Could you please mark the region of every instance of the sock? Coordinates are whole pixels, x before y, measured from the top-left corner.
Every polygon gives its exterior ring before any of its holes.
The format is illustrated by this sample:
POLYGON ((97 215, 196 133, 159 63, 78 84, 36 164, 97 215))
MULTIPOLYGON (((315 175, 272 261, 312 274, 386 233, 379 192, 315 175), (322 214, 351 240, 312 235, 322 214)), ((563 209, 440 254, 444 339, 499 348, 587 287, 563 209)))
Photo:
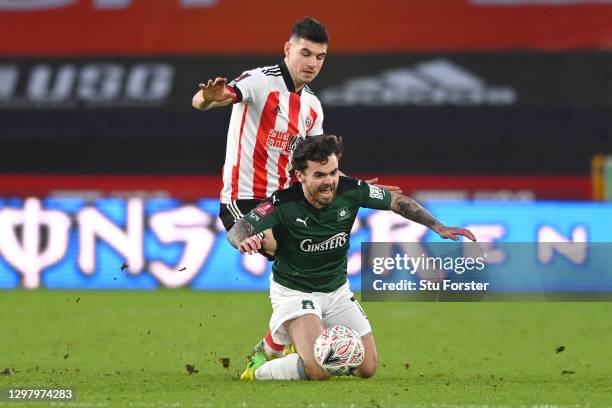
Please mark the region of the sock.
POLYGON ((262 341, 262 347, 264 354, 269 357, 276 358, 284 356, 284 350, 285 346, 278 344, 273 341, 271 332, 269 330, 267 334, 262 341))
POLYGON ((255 375, 256 380, 306 380, 308 379, 305 373, 303 360, 299 357, 298 353, 294 353, 282 358, 276 358, 278 359, 268 361, 255 370, 255 375))

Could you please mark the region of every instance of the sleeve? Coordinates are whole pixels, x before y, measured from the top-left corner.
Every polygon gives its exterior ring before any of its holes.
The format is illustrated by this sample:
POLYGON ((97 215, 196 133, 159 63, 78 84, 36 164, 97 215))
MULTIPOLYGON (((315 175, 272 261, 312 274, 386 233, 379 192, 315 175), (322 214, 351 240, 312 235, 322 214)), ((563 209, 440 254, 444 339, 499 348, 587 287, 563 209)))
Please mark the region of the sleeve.
POLYGON ((324 133, 323 124, 324 115, 320 101, 317 98, 316 101, 315 106, 310 108, 310 113, 306 123, 307 127, 307 136, 321 135, 324 133), (309 126, 308 122, 309 118, 311 120, 311 124, 309 126))
POLYGON ((385 189, 365 182, 359 179, 358 184, 359 193, 358 196, 360 201, 359 204, 361 207, 368 208, 386 210, 390 209, 392 197, 390 192, 385 189))
POLYGON ((250 70, 243 73, 238 77, 230 82, 228 86, 236 93, 236 97, 232 103, 243 103, 248 104, 252 103, 260 97, 264 93, 266 82, 266 76, 257 70, 250 70))
POLYGON ((279 215, 280 211, 279 206, 272 204, 277 201, 276 195, 273 195, 264 201, 248 213, 243 219, 255 228, 256 234, 274 227, 278 223, 280 219, 279 215))

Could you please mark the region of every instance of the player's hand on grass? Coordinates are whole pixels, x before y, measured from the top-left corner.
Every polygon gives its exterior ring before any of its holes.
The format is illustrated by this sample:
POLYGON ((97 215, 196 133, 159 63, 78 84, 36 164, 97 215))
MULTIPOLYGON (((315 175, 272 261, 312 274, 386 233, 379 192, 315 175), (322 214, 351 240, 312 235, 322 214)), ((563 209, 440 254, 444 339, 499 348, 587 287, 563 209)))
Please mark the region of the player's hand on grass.
POLYGON ((243 240, 238 247, 241 253, 256 254, 262 247, 266 241, 261 239, 256 236, 252 236, 243 240))
POLYGON ((476 238, 474 234, 469 230, 457 227, 451 227, 441 226, 435 230, 441 238, 448 239, 455 241, 459 240, 459 236, 463 236, 469 239, 474 242, 476 242, 476 238))
POLYGON ((383 188, 391 192, 394 192, 400 194, 403 192, 399 186, 392 186, 388 185, 378 184, 379 179, 377 177, 369 180, 366 180, 366 183, 374 185, 378 187, 383 188))
POLYGON ((206 102, 221 102, 225 101, 234 97, 234 94, 226 87, 227 79, 218 76, 215 80, 209 79, 207 83, 200 83, 199 87, 206 102))

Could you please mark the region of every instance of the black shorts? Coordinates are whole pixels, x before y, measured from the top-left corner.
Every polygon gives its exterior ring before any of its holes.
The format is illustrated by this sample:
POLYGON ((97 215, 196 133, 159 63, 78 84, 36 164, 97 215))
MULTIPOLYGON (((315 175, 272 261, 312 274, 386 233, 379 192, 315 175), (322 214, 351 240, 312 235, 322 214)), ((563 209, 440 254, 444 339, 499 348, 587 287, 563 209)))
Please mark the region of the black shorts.
POLYGON ((219 216, 227 232, 230 230, 237 220, 243 217, 247 214, 254 208, 258 206, 263 200, 236 200, 228 204, 220 204, 220 209, 219 216))

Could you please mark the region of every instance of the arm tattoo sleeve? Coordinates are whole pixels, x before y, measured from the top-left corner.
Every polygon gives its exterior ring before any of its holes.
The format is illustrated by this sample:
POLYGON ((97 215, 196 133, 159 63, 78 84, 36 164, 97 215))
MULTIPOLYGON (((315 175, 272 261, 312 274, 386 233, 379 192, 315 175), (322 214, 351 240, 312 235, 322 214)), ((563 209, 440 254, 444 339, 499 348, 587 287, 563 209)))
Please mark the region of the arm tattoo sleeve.
POLYGON ((422 224, 435 231, 437 227, 443 225, 424 208, 414 200, 406 196, 392 192, 391 210, 405 218, 422 224))
POLYGON ((230 230, 228 233, 227 238, 230 243, 234 248, 238 248, 238 246, 243 240, 256 234, 255 228, 250 224, 243 219, 239 219, 230 230))

